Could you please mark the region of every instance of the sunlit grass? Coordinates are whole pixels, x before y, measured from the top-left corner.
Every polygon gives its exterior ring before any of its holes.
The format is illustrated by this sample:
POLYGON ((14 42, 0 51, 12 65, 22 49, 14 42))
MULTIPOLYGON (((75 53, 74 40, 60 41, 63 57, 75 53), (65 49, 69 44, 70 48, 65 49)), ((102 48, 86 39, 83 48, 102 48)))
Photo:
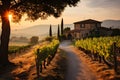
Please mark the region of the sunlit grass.
POLYGON ((9 46, 25 46, 30 44, 26 42, 27 43, 23 42, 11 42, 10 41, 9 46))

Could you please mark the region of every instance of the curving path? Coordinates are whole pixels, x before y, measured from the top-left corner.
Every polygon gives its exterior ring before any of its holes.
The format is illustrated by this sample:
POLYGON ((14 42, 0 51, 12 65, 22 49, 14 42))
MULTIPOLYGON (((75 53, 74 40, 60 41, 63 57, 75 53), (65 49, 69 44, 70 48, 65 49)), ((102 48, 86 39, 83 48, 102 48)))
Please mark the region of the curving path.
POLYGON ((97 80, 96 77, 87 66, 87 65, 84 64, 78 57, 75 53, 74 51, 73 53, 71 46, 70 47, 71 42, 67 40, 65 41, 63 41, 60 45, 60 49, 64 50, 67 54, 67 58, 68 60, 67 64, 68 68, 67 66, 67 71, 65 80, 97 80))

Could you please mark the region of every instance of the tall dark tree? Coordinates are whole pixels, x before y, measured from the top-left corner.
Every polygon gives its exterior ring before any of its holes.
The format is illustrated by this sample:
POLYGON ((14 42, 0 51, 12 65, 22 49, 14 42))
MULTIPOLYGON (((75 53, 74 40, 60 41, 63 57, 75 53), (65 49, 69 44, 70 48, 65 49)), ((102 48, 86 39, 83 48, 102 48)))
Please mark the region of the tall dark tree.
POLYGON ((59 23, 58 25, 58 29, 57 36, 59 40, 60 34, 59 23))
POLYGON ((80 0, 0 0, 0 18, 2 23, 2 27, 0 46, 0 65, 5 65, 9 64, 8 55, 8 48, 10 33, 10 23, 8 18, 8 14, 10 14, 10 12, 13 16, 13 21, 15 22, 19 22, 23 15, 26 14, 28 18, 26 19, 29 20, 36 20, 40 18, 42 19, 46 19, 49 16, 53 15, 55 17, 59 17, 63 11, 64 11, 65 7, 70 6, 70 7, 72 6, 76 6, 77 4, 80 0))
POLYGON ((52 28, 50 24, 49 32, 49 36, 52 37, 52 28))
POLYGON ((63 35, 63 19, 62 17, 61 24, 61 35, 63 35))

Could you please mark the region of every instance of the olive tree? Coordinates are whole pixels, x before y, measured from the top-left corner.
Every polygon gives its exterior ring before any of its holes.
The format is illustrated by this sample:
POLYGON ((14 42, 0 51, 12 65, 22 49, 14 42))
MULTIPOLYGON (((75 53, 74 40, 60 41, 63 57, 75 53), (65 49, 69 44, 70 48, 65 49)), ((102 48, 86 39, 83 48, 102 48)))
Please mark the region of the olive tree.
POLYGON ((0 0, 0 17, 2 25, 1 39, 0 40, 1 40, 0 45, 0 65, 6 65, 10 63, 8 59, 8 48, 10 33, 10 22, 8 18, 8 16, 11 12, 13 15, 13 22, 19 22, 24 14, 28 15, 27 16, 27 20, 34 20, 32 21, 39 19, 39 18, 44 19, 45 19, 49 16, 59 17, 64 10, 66 8, 64 7, 70 6, 70 7, 78 5, 76 4, 81 0, 0 0))

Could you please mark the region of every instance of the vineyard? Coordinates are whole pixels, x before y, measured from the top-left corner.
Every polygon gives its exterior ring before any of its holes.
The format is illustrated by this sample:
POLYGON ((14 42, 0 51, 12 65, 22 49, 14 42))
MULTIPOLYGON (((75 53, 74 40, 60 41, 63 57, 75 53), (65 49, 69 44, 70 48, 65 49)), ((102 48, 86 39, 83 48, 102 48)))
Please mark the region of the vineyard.
POLYGON ((114 66, 114 62, 116 65, 115 59, 117 59, 115 55, 117 54, 117 56, 119 56, 120 48, 120 36, 116 36, 114 37, 106 37, 92 38, 85 39, 79 40, 75 42, 75 46, 84 51, 85 51, 86 54, 90 56, 93 60, 96 60, 100 62, 104 61, 104 63, 106 63, 109 67, 114 66))
POLYGON ((39 77, 40 72, 42 72, 42 63, 45 69, 47 64, 47 66, 48 66, 53 58, 54 58, 55 54, 57 51, 59 45, 59 41, 57 40, 51 40, 53 41, 49 43, 42 46, 37 46, 35 49, 34 54, 35 52, 36 62, 37 76, 39 77))
POLYGON ((10 54, 14 53, 18 53, 22 52, 31 47, 31 45, 26 45, 24 46, 9 46, 9 51, 8 49, 9 53, 10 54))

